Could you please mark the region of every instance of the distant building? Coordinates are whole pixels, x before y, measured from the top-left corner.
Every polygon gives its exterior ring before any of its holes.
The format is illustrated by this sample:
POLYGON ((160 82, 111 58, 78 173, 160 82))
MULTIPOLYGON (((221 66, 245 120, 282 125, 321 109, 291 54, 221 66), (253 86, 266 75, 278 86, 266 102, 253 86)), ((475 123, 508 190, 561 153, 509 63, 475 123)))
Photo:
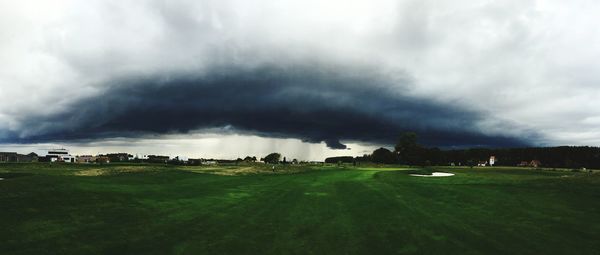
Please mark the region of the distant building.
POLYGON ((490 166, 493 166, 495 164, 496 158, 495 156, 490 156, 489 163, 490 166))
POLYGON ((169 161, 170 157, 168 156, 152 155, 148 155, 148 162, 155 163, 167 163, 169 161))
POLYGON ((17 163, 22 162, 20 163, 33 162, 37 162, 38 160, 38 155, 35 153, 30 153, 26 155, 22 154, 19 154, 15 152, 0 152, 0 162, 11 163, 17 163))
POLYGON ((17 162, 18 158, 17 155, 19 155, 15 152, 0 152, 0 162, 17 162))
POLYGON ((532 167, 536 168, 540 166, 541 166, 541 162, 538 160, 533 160, 529 162, 529 166, 532 167))
POLYGON ((91 155, 81 155, 76 157, 76 162, 79 163, 92 163, 96 162, 96 157, 91 155))
POLYGON ((214 160, 204 160, 206 161, 202 161, 202 165, 216 165, 218 162, 214 160))
POLYGON ((71 163, 75 162, 75 157, 69 154, 69 150, 63 148, 61 149, 52 149, 48 150, 45 156, 43 161, 52 162, 62 162, 71 163))
POLYGON ((95 162, 98 163, 102 164, 109 163, 110 163, 110 158, 105 156, 98 156, 95 158, 95 162))
POLYGON ((541 166, 541 162, 538 160, 533 160, 529 161, 522 161, 516 166, 525 167, 532 167, 536 168, 540 166, 541 166))
POLYGON ((130 158, 133 159, 133 155, 126 153, 110 153, 105 155, 101 155, 99 156, 104 156, 109 158, 110 162, 125 162, 130 160, 130 158))
POLYGON ((197 159, 189 158, 187 162, 188 165, 201 165, 202 163, 202 159, 197 159))

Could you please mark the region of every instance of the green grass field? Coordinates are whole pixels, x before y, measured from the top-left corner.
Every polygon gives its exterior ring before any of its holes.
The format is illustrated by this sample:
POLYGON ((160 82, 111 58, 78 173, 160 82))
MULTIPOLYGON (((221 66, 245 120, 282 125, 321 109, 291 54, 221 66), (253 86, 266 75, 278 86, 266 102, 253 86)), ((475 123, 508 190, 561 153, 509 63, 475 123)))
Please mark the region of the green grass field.
POLYGON ((153 165, 56 165, 40 164, 0 164, 0 224, 0 254, 345 254, 600 254, 600 173, 500 168, 473 169, 444 168, 443 171, 455 173, 452 177, 429 178, 409 176, 404 168, 363 168, 324 166, 282 166, 273 174, 268 166, 189 167, 153 165))

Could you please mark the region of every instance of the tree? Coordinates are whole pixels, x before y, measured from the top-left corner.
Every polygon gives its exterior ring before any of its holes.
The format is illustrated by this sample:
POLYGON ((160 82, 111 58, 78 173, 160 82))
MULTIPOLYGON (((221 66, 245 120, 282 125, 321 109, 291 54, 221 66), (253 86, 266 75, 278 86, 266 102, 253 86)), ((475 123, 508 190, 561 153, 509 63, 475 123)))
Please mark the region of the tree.
POLYGON ((413 148, 417 147, 417 137, 416 133, 412 132, 405 132, 403 133, 402 133, 395 147, 395 152, 402 154, 403 153, 407 150, 413 149, 413 148))
POLYGON ((395 152, 400 162, 410 165, 424 164, 425 158, 427 153, 427 149, 417 144, 417 135, 413 132, 406 132, 401 135, 399 140, 395 147, 395 152))
POLYGON ((277 153, 270 153, 270 154, 265 157, 264 157, 263 161, 266 163, 275 164, 279 163, 280 157, 281 159, 281 154, 277 153))
POLYGON ((256 157, 252 156, 254 157, 246 156, 243 160, 243 161, 248 162, 256 162, 256 157))
POLYGON ((376 163, 391 164, 395 162, 395 158, 394 153, 389 150, 385 148, 379 148, 374 151, 371 157, 372 157, 372 161, 376 163))

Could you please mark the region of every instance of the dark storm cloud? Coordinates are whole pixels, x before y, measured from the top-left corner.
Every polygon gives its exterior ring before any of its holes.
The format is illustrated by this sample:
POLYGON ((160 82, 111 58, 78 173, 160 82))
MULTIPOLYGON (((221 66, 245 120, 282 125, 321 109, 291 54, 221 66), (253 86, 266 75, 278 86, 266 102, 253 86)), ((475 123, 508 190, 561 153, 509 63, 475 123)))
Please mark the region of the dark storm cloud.
POLYGON ((485 135, 484 130, 479 130, 476 125, 483 118, 481 113, 438 103, 425 98, 410 97, 405 95, 410 87, 410 79, 401 79, 393 82, 380 79, 377 72, 365 72, 350 69, 342 71, 315 66, 304 65, 287 67, 239 68, 219 68, 200 76, 159 77, 123 80, 112 84, 102 93, 73 103, 68 109, 59 114, 29 118, 23 121, 26 127, 36 127, 30 136, 9 136, 9 142, 31 142, 114 137, 134 137, 149 134, 184 133, 200 129, 215 128, 270 137, 298 138, 308 142, 326 142, 331 149, 346 149, 340 140, 385 144, 393 144, 401 131, 416 131, 424 144, 439 146, 520 146, 528 142, 509 137, 485 135))

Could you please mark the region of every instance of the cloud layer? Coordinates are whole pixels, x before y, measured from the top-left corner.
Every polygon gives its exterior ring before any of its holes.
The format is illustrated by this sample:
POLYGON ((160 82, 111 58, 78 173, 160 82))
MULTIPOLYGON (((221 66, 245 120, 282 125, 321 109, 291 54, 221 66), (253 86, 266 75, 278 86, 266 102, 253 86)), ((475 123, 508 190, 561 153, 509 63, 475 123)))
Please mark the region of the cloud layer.
POLYGON ((98 94, 73 103, 60 113, 38 116, 25 120, 22 138, 13 141, 35 142, 44 141, 100 138, 119 136, 141 136, 145 134, 186 133, 199 129, 222 128, 231 132, 235 131, 271 137, 290 137, 316 143, 324 142, 332 149, 346 149, 340 140, 360 141, 377 144, 390 144, 395 142, 401 131, 413 130, 421 134, 424 143, 441 146, 514 146, 527 144, 520 139, 498 135, 492 136, 481 131, 478 124, 483 118, 479 112, 438 104, 431 100, 404 96, 403 91, 407 87, 397 82, 411 83, 398 80, 393 84, 380 79, 378 75, 364 70, 342 71, 313 66, 289 66, 285 67, 270 67, 247 70, 228 69, 211 71, 209 76, 172 78, 156 77, 121 81, 98 94))

